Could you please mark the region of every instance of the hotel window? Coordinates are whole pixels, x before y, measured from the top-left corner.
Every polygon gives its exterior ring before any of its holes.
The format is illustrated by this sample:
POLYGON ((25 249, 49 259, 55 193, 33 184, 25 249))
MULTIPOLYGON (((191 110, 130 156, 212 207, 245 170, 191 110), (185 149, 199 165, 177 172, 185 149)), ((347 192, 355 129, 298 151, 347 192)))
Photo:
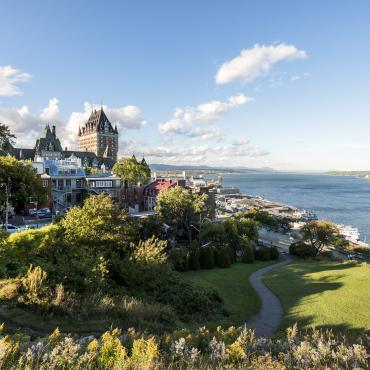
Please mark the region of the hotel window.
POLYGON ((44 187, 48 187, 48 180, 42 180, 42 186, 44 187))

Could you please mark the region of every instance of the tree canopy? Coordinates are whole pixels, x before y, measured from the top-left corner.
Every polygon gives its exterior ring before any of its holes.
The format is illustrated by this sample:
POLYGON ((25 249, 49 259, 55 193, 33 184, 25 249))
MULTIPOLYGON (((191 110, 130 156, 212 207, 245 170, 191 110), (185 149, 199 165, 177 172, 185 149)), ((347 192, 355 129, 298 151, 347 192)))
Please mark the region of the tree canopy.
POLYGON ((118 176, 123 180, 127 181, 131 184, 137 184, 139 183, 144 184, 149 180, 150 176, 150 171, 149 167, 144 160, 140 162, 134 156, 130 157, 125 157, 121 158, 117 161, 113 167, 113 173, 118 176))
POLYGON ((4 123, 3 125, 0 121, 0 150, 7 150, 13 142, 13 140, 15 137, 10 131, 10 129, 4 123))
POLYGON ((156 210, 159 214, 161 219, 167 224, 175 228, 176 232, 181 232, 183 231, 187 234, 190 244, 192 240, 192 231, 193 223, 195 223, 197 215, 207 214, 207 207, 206 205, 207 195, 205 194, 200 195, 194 194, 189 190, 179 186, 174 186, 158 195, 156 206, 156 210))
MULTIPOLYGON (((25 204, 29 201, 29 196, 37 199, 41 206, 46 201, 46 194, 44 189, 41 184, 41 183, 33 169, 30 162, 17 161, 14 157, 8 157, 0 156, 0 183, 9 183, 10 187, 10 203, 18 210, 23 209, 25 204)), ((5 192, 2 187, 0 194, 0 204, 3 204, 5 200, 5 192)))
POLYGON ((320 220, 316 221, 312 221, 305 224, 301 229, 301 235, 303 241, 309 243, 316 252, 316 255, 323 251, 325 247, 332 245, 337 240, 338 236, 338 229, 336 225, 331 222, 324 220, 320 220))

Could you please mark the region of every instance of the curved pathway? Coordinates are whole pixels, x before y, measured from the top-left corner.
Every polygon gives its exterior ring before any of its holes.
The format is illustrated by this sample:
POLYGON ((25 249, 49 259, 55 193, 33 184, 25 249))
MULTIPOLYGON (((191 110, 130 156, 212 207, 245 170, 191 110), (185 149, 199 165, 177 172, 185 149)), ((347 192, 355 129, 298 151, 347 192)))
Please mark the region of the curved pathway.
POLYGON ((283 317, 283 308, 278 298, 272 291, 268 289, 262 281, 262 276, 269 271, 280 267, 291 262, 291 258, 287 257, 281 262, 261 268, 252 274, 249 279, 251 284, 258 294, 262 302, 262 307, 259 313, 246 322, 246 326, 255 329, 256 336, 271 336, 279 327, 283 317))

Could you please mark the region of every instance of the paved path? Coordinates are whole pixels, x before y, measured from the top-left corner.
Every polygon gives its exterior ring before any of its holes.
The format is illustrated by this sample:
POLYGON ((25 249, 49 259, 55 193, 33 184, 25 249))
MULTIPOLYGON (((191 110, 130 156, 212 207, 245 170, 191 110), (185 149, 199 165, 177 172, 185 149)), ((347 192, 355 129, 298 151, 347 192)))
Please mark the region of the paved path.
POLYGON ((268 289, 262 281, 262 276, 267 272, 273 269, 278 268, 292 261, 291 257, 286 257, 283 261, 276 264, 270 265, 260 269, 253 273, 250 277, 251 284, 258 294, 262 302, 262 307, 259 313, 246 322, 246 327, 255 328, 256 336, 271 336, 279 327, 283 317, 283 308, 277 296, 268 289))

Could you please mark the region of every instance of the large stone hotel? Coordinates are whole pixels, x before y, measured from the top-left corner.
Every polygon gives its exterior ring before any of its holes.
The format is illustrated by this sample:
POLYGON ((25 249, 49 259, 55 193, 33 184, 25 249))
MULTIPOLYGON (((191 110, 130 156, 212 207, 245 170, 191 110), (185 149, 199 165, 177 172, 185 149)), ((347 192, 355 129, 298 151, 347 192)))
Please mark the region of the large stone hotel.
POLYGON ((79 151, 72 151, 62 147, 61 143, 57 135, 55 126, 46 125, 44 135, 36 141, 34 148, 10 148, 9 153, 18 159, 29 160, 34 161, 36 157, 43 157, 51 159, 66 159, 72 156, 79 158, 83 167, 102 168, 110 171, 117 159, 118 151, 118 133, 117 126, 113 127, 111 123, 104 112, 103 107, 99 110, 93 110, 88 120, 78 131, 78 137, 79 151))

